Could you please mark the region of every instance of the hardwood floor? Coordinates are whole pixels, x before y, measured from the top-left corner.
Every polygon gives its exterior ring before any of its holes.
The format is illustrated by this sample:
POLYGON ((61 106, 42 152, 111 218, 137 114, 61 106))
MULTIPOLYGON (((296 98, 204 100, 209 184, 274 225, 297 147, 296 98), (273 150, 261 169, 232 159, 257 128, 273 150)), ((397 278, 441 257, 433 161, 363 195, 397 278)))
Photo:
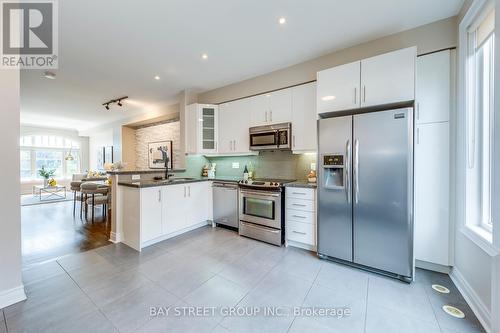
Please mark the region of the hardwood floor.
POLYGON ((21 207, 23 265, 26 266, 56 259, 59 257, 69 254, 83 252, 103 246, 111 244, 109 241, 110 227, 110 217, 108 213, 108 224, 102 217, 102 207, 96 207, 95 216, 95 220, 93 224, 90 219, 90 206, 89 209, 89 218, 86 222, 84 217, 80 219, 78 203, 77 206, 77 214, 73 218, 73 201, 67 202, 59 202, 21 207))

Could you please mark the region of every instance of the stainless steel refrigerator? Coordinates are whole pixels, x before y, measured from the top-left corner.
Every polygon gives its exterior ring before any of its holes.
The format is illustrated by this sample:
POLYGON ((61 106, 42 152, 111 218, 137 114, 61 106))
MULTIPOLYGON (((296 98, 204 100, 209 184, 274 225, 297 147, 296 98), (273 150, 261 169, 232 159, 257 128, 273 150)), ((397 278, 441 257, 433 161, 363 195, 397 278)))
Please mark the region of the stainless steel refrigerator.
POLYGON ((323 258, 333 259, 408 281, 412 280, 414 268, 413 247, 413 108, 408 108, 397 109, 329 118, 319 119, 318 192, 318 255, 323 258))

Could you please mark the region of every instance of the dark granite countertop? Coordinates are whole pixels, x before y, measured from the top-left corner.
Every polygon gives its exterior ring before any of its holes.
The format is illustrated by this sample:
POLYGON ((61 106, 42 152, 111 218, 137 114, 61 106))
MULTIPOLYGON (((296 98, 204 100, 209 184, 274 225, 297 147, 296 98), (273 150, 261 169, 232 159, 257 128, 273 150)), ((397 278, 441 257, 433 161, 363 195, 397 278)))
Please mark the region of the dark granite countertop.
POLYGON ((205 177, 190 178, 186 177, 179 177, 178 176, 179 180, 175 180, 176 177, 172 177, 172 179, 168 181, 160 180, 154 180, 150 179, 146 180, 128 181, 119 181, 118 185, 135 188, 147 188, 152 187, 173 185, 197 182, 208 181, 237 182, 242 179, 238 177, 225 177, 221 176, 214 179, 210 179, 205 177))
POLYGON ((317 188, 317 183, 310 183, 306 181, 297 181, 293 182, 287 183, 286 182, 285 187, 291 187, 308 188, 317 188))
MULTIPOLYGON (((124 175, 141 174, 145 174, 164 173, 165 171, 164 167, 163 169, 159 168, 161 169, 155 169, 135 170, 123 170, 107 171, 107 174, 114 175, 124 175)), ((184 169, 169 169, 169 172, 173 172, 174 173, 179 172, 183 172, 186 170, 184 169)))

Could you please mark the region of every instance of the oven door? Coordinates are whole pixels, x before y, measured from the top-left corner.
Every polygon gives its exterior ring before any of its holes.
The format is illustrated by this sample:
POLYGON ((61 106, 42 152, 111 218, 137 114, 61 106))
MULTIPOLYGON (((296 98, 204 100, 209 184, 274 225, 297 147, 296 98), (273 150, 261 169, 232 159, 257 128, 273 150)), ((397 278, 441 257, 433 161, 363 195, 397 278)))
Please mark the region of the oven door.
POLYGON ((240 189, 240 220, 266 226, 277 229, 281 229, 281 192, 270 192, 245 189, 240 189))
POLYGON ((278 130, 272 130, 268 131, 250 133, 250 150, 258 150, 273 149, 277 149, 279 144, 278 130))

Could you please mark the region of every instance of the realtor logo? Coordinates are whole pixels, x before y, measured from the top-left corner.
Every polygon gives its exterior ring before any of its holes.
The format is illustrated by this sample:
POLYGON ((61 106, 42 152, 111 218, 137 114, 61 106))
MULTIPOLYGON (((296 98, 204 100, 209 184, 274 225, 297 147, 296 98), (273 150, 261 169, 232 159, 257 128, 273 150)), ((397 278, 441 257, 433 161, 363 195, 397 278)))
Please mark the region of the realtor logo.
POLYGON ((56 0, 39 0, 23 1, 1 0, 1 12, 0 16, 2 20, 1 29, 1 68, 44 69, 53 69, 57 68, 57 52, 58 48, 57 29, 57 5, 56 0))

